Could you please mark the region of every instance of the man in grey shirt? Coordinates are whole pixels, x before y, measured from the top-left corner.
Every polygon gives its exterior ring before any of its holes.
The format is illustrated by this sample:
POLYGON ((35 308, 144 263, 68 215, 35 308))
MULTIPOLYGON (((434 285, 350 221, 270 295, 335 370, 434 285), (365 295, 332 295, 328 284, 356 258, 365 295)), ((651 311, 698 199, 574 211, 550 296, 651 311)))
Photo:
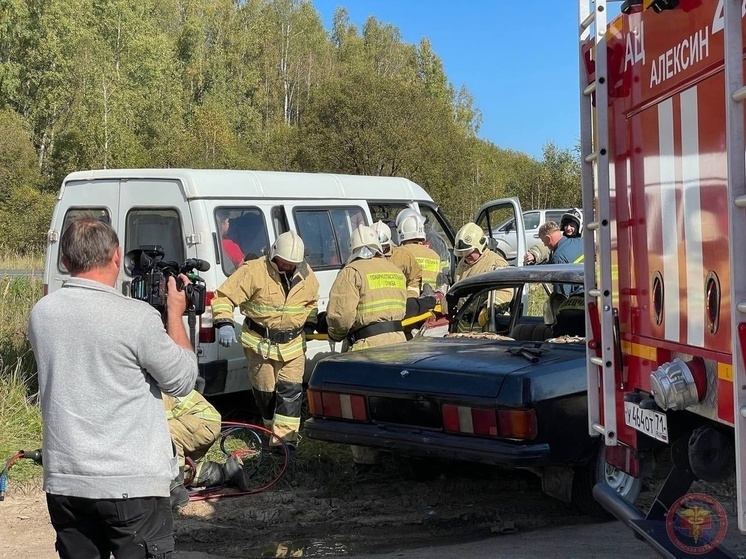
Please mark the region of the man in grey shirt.
MULTIPOLYGON (((75 557, 108 557, 111 552, 117 558, 169 557, 174 548, 173 521, 169 500, 169 484, 179 473, 161 398, 161 392, 178 397, 187 395, 194 388, 198 366, 182 318, 186 305, 185 293, 178 289, 174 277, 168 280, 166 329, 159 312, 144 302, 127 297, 115 289, 122 258, 117 234, 108 224, 90 217, 72 221, 61 237, 62 261, 72 275, 60 290, 42 298, 31 311, 28 333, 37 363, 43 425, 44 484, 51 521, 57 533, 56 549, 63 559, 75 557)), ((184 284, 189 283, 187 276, 178 276, 184 284)))

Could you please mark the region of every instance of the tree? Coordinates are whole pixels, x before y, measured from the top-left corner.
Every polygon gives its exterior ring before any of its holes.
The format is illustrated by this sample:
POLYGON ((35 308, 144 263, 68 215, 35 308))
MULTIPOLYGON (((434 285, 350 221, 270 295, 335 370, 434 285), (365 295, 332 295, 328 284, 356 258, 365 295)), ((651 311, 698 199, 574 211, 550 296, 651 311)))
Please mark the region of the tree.
POLYGON ((40 250, 44 245, 45 233, 48 229, 55 197, 40 192, 41 176, 38 169, 35 149, 31 141, 31 133, 18 114, 8 109, 0 110, 0 246, 22 252, 40 250))

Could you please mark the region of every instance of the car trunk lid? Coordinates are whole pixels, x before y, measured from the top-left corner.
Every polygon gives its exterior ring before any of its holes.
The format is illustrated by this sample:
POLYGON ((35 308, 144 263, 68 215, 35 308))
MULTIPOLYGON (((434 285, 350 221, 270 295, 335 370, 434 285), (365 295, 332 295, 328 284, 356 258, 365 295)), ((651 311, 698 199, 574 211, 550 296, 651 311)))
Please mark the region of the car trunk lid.
POLYGON ((538 364, 548 364, 568 357, 561 347, 540 353, 535 364, 526 356, 509 353, 524 346, 522 342, 508 342, 491 340, 451 339, 438 339, 430 338, 401 344, 348 353, 319 363, 311 378, 311 386, 328 388, 350 386, 369 392, 395 393, 400 397, 405 394, 428 395, 476 396, 482 398, 497 398, 505 377, 529 372, 538 364))

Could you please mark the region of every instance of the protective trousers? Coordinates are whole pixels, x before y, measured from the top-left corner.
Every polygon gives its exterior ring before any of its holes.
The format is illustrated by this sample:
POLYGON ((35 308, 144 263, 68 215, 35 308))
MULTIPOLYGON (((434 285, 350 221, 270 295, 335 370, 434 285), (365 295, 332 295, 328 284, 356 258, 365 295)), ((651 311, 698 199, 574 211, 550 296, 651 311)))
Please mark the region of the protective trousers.
POLYGON ((296 445, 298 441, 302 401, 302 384, 305 365, 305 359, 304 355, 285 362, 264 358, 250 349, 244 347, 244 351, 248 365, 248 376, 256 403, 262 415, 265 427, 289 444, 296 445))
POLYGON ((171 437, 174 444, 179 462, 179 466, 183 468, 185 464, 185 455, 196 462, 205 455, 217 438, 221 429, 221 423, 217 421, 207 421, 199 416, 186 414, 176 418, 169 419, 168 424, 171 437))

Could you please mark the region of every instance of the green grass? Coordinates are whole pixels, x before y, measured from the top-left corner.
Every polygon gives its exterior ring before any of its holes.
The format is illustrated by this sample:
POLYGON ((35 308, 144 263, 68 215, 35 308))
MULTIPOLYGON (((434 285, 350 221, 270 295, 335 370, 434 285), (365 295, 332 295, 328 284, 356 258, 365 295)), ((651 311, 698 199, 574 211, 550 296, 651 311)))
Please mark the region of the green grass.
MULTIPOLYGON (((29 396, 28 384, 23 377, 24 364, 22 359, 11 371, 7 366, 3 371, 0 381, 0 458, 3 464, 20 450, 32 451, 41 448, 42 434, 42 424, 40 410, 33 395, 29 396)), ((42 470, 30 460, 20 460, 13 465, 9 473, 10 484, 35 480, 41 477, 42 470)))
MULTIPOLYGON (((27 323, 30 310, 42 293, 42 283, 40 279, 30 277, 14 278, 2 277, 0 281, 0 460, 3 464, 19 450, 34 450, 41 447, 42 431, 41 413, 36 401, 37 383, 35 362, 27 337, 27 323)), ((9 476, 11 484, 41 477, 41 469, 28 460, 21 460, 14 465, 9 476)))
POLYGON ((44 261, 44 255, 41 253, 20 253, 16 251, 10 250, 0 247, 0 261, 3 269, 20 270, 31 270, 35 271, 43 269, 44 261))

